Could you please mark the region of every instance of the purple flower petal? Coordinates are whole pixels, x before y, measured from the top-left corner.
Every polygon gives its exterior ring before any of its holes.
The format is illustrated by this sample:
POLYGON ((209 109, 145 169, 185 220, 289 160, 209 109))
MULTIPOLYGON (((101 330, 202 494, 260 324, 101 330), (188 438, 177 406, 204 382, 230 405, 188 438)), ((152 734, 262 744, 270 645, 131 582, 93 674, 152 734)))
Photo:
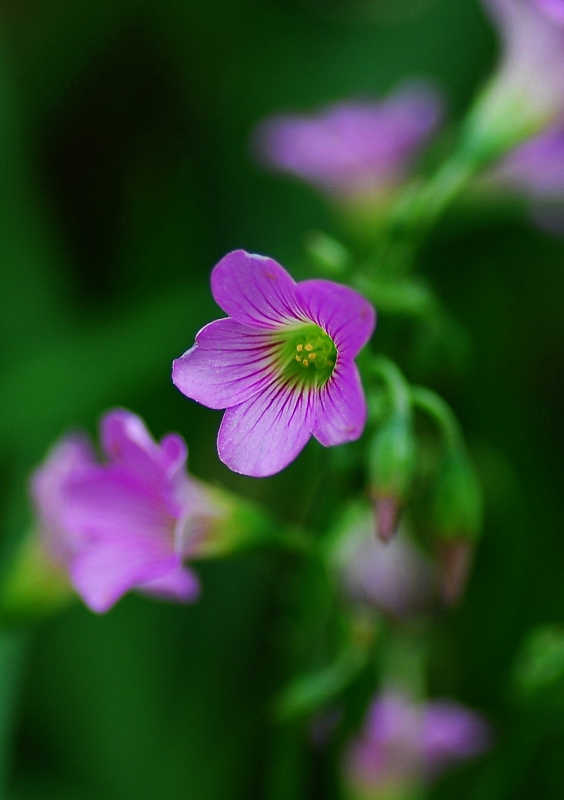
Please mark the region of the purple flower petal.
POLYGON ((145 536, 126 535, 114 532, 112 536, 89 548, 85 548, 73 561, 70 568, 70 575, 72 583, 87 605, 95 612, 104 613, 126 593, 132 589, 163 577, 179 568, 180 560, 174 553, 164 551, 157 539, 145 536))
POLYGON ((564 26, 564 0, 533 0, 539 8, 551 19, 558 24, 564 26))
POLYGON ((31 493, 41 519, 41 526, 47 552, 57 560, 64 560, 80 545, 82 538, 73 531, 66 534, 64 530, 64 507, 63 494, 66 486, 70 480, 89 472, 95 464, 95 456, 92 448, 86 438, 76 437, 67 437, 52 449, 45 463, 34 472, 31 479, 31 493))
POLYGON ((362 433, 366 420, 367 412, 365 399, 359 374, 355 364, 351 362, 338 363, 328 384, 319 391, 313 435, 325 446, 331 446, 353 441, 359 438, 362 433))
POLYGON ((296 291, 298 300, 304 314, 315 322, 331 336, 340 355, 350 359, 354 358, 371 337, 375 327, 376 317, 373 306, 361 295, 350 287, 323 280, 314 279, 298 283, 296 291))
POLYGON ((248 253, 242 250, 237 250, 225 256, 213 269, 211 277, 212 294, 217 303, 225 312, 239 323, 265 329, 272 329, 289 320, 295 320, 297 307, 295 291, 296 284, 283 267, 272 259, 262 256, 248 253))
POLYGON ((479 715, 452 701, 444 700, 431 702, 426 706, 423 721, 422 741, 426 770, 431 776, 441 772, 448 764, 474 757, 487 750, 491 743, 491 733, 488 725, 479 715))
POLYGON ((119 537, 125 532, 133 536, 154 538, 162 549, 170 553, 173 553, 173 538, 171 533, 175 522, 174 518, 169 515, 166 502, 158 493, 137 482, 136 476, 131 476, 118 467, 94 467, 89 477, 80 477, 66 486, 64 495, 65 509, 65 522, 67 527, 92 540, 104 540, 119 537))
POLYGON ((298 390, 273 384, 262 393, 241 404, 226 411, 218 434, 218 454, 222 461, 233 471, 256 477, 265 477, 280 471, 296 458, 311 436, 315 417, 316 397, 313 391, 298 390))
POLYGON ((200 590, 200 585, 198 579, 193 571, 185 567, 178 566, 169 572, 151 580, 142 583, 135 587, 137 590, 145 594, 158 598, 171 600, 175 600, 181 602, 190 602, 194 600, 199 596, 200 590))
POLYGON ((221 409, 237 405, 249 399, 273 381, 271 335, 260 328, 243 325, 231 318, 225 318, 209 323, 196 335, 196 344, 182 356, 173 362, 173 382, 183 394, 211 408, 221 409))
POLYGON ((103 449, 111 461, 149 485, 160 484, 168 479, 170 474, 183 467, 187 456, 186 445, 181 437, 171 434, 164 440, 162 445, 157 444, 150 435, 142 419, 136 415, 124 409, 115 409, 104 416, 101 425, 101 438, 103 449))

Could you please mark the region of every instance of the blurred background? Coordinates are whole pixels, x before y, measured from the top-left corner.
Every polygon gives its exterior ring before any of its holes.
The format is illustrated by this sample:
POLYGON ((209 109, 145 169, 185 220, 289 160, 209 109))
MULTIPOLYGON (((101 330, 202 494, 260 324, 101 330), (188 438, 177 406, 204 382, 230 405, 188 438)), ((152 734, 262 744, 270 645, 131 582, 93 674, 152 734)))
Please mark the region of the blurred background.
MULTIPOLYGON (((170 383, 170 362, 192 344, 195 331, 218 314, 209 291, 209 271, 224 253, 238 247, 276 257, 299 279, 309 276, 302 238, 312 228, 347 237, 323 200, 305 185, 264 172, 252 161, 249 133, 267 115, 280 110, 304 111, 350 96, 381 96, 411 75, 433 78, 445 92, 451 120, 459 119, 495 62, 497 42, 477 0, 36 0, 0 0, 0 499, 4 553, 30 524, 26 477, 56 437, 79 426, 94 434, 99 416, 106 407, 121 404, 143 415, 155 435, 178 429, 189 442, 191 471, 269 504, 284 519, 298 522, 303 511, 298 502, 320 455, 315 443, 282 475, 260 481, 231 474, 217 459, 214 443, 220 414, 187 401, 170 383)), ((426 245, 419 267, 466 330, 471 344, 464 370, 451 370, 441 357, 401 364, 411 379, 423 381, 444 394, 458 413, 479 466, 487 497, 486 529, 465 600, 438 621, 430 689, 482 710, 493 723, 497 743, 490 757, 445 776, 432 791, 435 798, 559 798, 564 796, 564 723, 541 709, 515 723, 510 688, 516 654, 531 626, 564 622, 562 507, 564 428, 564 240, 538 231, 520 216, 478 213, 461 220, 453 209, 426 245)), ((205 589, 197 605, 179 608, 128 595, 110 614, 98 617, 79 604, 35 629, 28 642, 24 669, 6 669, 0 687, 3 711, 0 738, 12 742, 10 758, 0 765, 8 776, 5 796, 15 800, 294 799, 272 785, 269 762, 273 741, 268 702, 280 682, 281 609, 288 591, 286 559, 266 551, 197 567, 205 589)), ((322 752, 312 747, 304 755, 303 798, 331 798, 334 793, 322 752)), ((393 323, 382 316, 375 342, 394 339, 393 323)), ((7 653, 21 634, 14 630, 2 645, 7 653)))

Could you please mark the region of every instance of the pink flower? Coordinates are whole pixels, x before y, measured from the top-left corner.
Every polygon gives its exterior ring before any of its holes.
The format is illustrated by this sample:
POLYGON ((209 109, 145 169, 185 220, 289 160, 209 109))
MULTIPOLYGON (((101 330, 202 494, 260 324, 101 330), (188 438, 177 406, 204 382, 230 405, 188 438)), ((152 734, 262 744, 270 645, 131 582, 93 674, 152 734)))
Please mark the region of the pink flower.
POLYGON ((502 36, 502 55, 499 68, 482 96, 474 115, 474 126, 481 132, 495 137, 497 131, 501 149, 538 131, 564 113, 564 14, 562 0, 483 0, 502 36))
POLYGON ((546 130, 510 151, 494 168, 491 175, 493 181, 524 195, 533 201, 541 202, 564 201, 564 122, 546 130))
POLYGON ((350 101, 330 106, 313 115, 278 115, 265 120, 256 131, 255 140, 260 157, 269 165, 280 171, 295 175, 334 197, 345 200, 386 194, 409 174, 415 157, 437 128, 442 115, 442 103, 437 91, 428 84, 421 82, 405 86, 386 99, 378 101, 350 101))
POLYGON ((56 444, 41 467, 33 473, 31 485, 43 547, 52 560, 64 566, 76 591, 93 611, 105 612, 132 588, 149 595, 187 602, 195 599, 199 591, 198 579, 183 563, 183 558, 194 553, 214 512, 203 488, 185 473, 187 451, 184 441, 178 434, 168 434, 159 444, 153 440, 141 419, 127 410, 117 409, 104 414, 101 425, 101 443, 106 459, 102 464, 98 461, 88 441, 84 438, 68 437, 56 444))
POLYGON ((216 301, 229 316, 210 323, 197 334, 195 345, 173 363, 173 382, 183 394, 211 408, 226 409, 218 435, 219 458, 234 471, 257 477, 272 475, 287 466, 298 455, 313 434, 325 447, 359 439, 366 421, 366 405, 360 378, 353 359, 373 333, 376 313, 370 303, 354 290, 325 280, 310 280, 297 284, 275 260, 239 250, 226 255, 213 270, 211 278, 212 292, 216 301))
POLYGON ((370 707, 362 733, 350 744, 345 757, 345 774, 348 782, 360 792, 373 791, 369 796, 378 797, 378 790, 413 786, 436 777, 451 765, 477 756, 489 747, 491 739, 489 728, 481 717, 463 706, 449 700, 437 700, 424 703, 415 703, 402 693, 388 691, 375 699, 370 707))

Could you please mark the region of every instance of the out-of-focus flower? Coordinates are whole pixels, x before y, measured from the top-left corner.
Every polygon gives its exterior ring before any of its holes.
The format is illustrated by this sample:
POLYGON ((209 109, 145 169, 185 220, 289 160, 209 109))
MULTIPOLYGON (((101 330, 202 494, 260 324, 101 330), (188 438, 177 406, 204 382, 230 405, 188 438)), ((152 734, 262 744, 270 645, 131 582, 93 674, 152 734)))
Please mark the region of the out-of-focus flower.
POLYGON ((494 156, 545 127, 564 113, 564 17, 561 0, 483 0, 502 36, 502 55, 499 67, 482 94, 470 118, 469 139, 473 146, 494 156))
POLYGON ((414 83, 401 88, 387 98, 379 101, 350 101, 332 105, 313 115, 278 115, 265 120, 256 131, 254 140, 258 155, 268 166, 301 178, 337 200, 359 204, 366 201, 373 202, 387 195, 410 175, 416 157, 438 127, 443 115, 443 105, 438 91, 426 82, 414 83))
POLYGON ((448 700, 431 701, 426 703, 415 703, 403 693, 388 691, 377 697, 370 707, 363 731, 351 744, 346 752, 344 770, 346 780, 356 798, 410 797, 413 788, 436 777, 452 765, 472 758, 484 752, 491 743, 490 729, 481 717, 463 706, 448 700))
POLYGON ((530 206, 530 216, 537 225, 559 235, 564 235, 564 123, 559 123, 513 149, 486 174, 483 183, 486 189, 505 192, 526 198, 530 206))
POLYGON ((43 550, 52 561, 65 567, 76 591, 93 611, 105 612, 124 594, 133 589, 154 596, 186 602, 195 599, 199 592, 198 579, 183 563, 184 558, 197 554, 212 522, 221 512, 203 486, 187 475, 185 467, 187 452, 184 440, 178 434, 168 434, 158 444, 154 441, 139 417, 123 409, 117 409, 104 414, 101 425, 101 443, 106 460, 100 464, 86 438, 68 437, 58 443, 32 477, 32 493, 38 516, 38 526, 43 550))
POLYGON ((329 561, 350 600, 365 605, 372 606, 399 619, 406 619, 429 608, 435 598, 437 586, 437 576, 432 564, 401 529, 393 539, 386 543, 374 536, 374 517, 370 510, 365 508, 354 508, 347 516, 329 546, 328 555, 329 561))
POLYGON ((173 363, 173 381, 183 394, 211 408, 226 409, 218 435, 218 453, 222 461, 234 471, 257 477, 271 475, 283 469, 298 455, 313 434, 325 447, 359 439, 366 421, 366 402, 354 358, 371 336, 375 325, 375 313, 371 304, 353 289, 323 280, 310 280, 296 284, 288 273, 273 259, 236 251, 225 256, 213 270, 211 278, 212 292, 216 301, 229 316, 210 323, 197 334, 195 345, 173 363))

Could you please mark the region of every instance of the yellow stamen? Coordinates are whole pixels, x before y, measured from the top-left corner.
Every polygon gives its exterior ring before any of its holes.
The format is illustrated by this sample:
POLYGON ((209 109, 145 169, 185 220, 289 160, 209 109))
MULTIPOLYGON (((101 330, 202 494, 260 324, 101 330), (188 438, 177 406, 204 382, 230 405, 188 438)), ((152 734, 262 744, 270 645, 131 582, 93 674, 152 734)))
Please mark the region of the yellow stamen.
POLYGON ((313 350, 313 345, 310 343, 309 343, 305 345, 305 350, 309 352, 313 350))
POLYGON ((303 346, 302 344, 298 344, 296 350, 297 348, 297 352, 301 352, 303 350, 303 346))
POLYGON ((308 358, 311 360, 315 360, 316 358, 316 353, 309 353, 308 358))
POLYGON ((302 362, 305 367, 309 366, 309 361, 306 359, 305 358, 302 362))

